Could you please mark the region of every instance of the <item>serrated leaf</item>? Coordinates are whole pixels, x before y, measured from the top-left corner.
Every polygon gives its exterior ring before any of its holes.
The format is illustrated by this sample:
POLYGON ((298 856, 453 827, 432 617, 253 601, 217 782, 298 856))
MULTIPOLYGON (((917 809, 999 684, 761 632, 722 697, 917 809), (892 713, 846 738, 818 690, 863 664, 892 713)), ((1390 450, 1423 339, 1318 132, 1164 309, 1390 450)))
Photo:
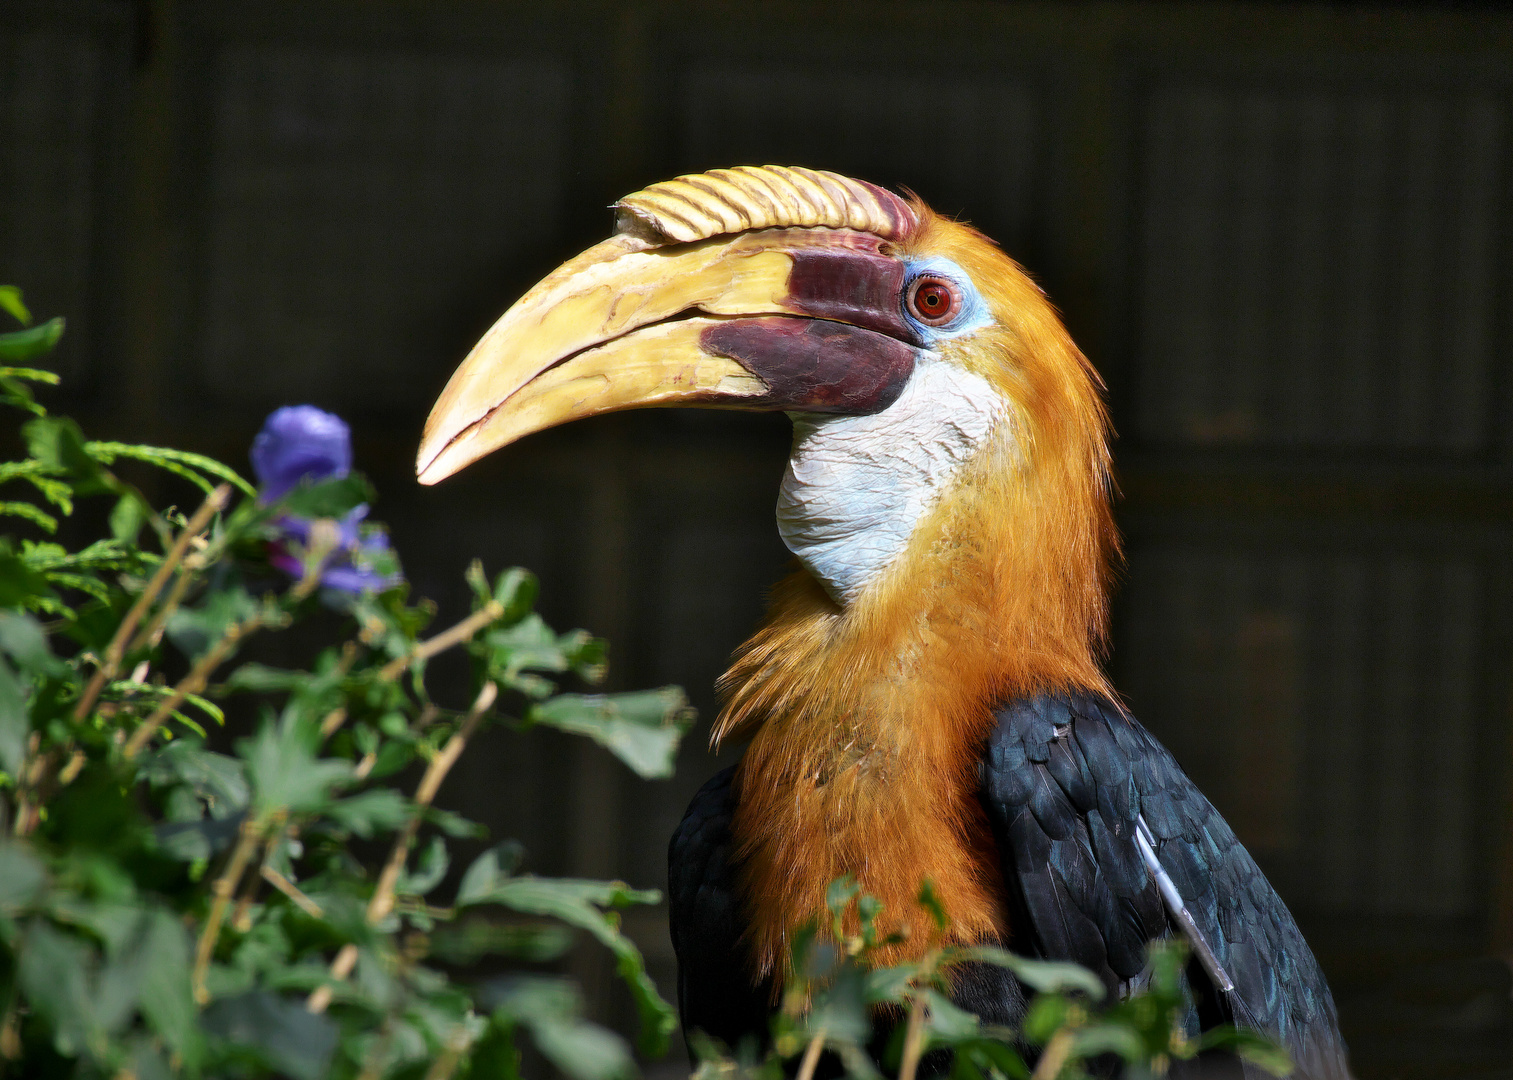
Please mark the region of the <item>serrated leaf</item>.
POLYGON ((243 763, 235 758, 209 750, 193 740, 178 739, 143 757, 142 774, 147 781, 155 786, 182 784, 189 786, 197 796, 208 803, 214 816, 221 818, 246 807, 250 800, 250 788, 243 763))
POLYGON ((238 741, 237 751, 246 763, 255 805, 265 812, 280 808, 296 813, 317 810, 325 806, 333 787, 351 776, 352 766, 344 761, 314 758, 306 734, 295 724, 281 729, 266 721, 255 736, 238 741))
POLYGON ((655 690, 603 695, 562 694, 532 708, 529 714, 529 721, 589 737, 612 752, 639 775, 649 779, 664 778, 672 775, 677 749, 682 738, 692 726, 695 716, 681 687, 670 686, 655 690))
POLYGON ((23 425, 22 432, 30 455, 44 467, 68 475, 73 481, 75 493, 80 495, 100 493, 110 489, 100 465, 87 451, 82 434, 76 422, 67 417, 36 417, 23 425))

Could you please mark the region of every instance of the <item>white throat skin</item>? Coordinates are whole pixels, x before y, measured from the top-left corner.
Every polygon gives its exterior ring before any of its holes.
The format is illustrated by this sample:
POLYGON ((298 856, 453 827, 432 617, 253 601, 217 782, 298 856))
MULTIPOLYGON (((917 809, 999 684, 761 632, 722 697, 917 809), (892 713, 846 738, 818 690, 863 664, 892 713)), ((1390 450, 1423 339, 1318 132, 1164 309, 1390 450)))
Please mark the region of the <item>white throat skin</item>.
POLYGON ((959 366, 923 355, 898 399, 886 410, 869 416, 833 416, 809 413, 793 413, 794 443, 778 499, 777 522, 783 542, 842 608, 848 605, 902 553, 916 527, 1008 411, 1006 402, 987 380, 959 366))

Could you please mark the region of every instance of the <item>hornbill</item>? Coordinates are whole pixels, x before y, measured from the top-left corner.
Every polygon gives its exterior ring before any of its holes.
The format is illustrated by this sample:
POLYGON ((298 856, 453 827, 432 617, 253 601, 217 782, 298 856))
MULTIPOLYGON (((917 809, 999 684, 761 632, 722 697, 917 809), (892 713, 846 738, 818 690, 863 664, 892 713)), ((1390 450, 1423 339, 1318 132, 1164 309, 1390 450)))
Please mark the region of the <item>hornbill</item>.
MULTIPOLYGON (((556 269, 501 316, 455 372, 429 417, 418 457, 419 480, 434 484, 514 439, 574 419, 647 406, 785 410, 795 434, 777 505, 778 532, 800 565, 774 589, 766 618, 719 682, 724 704, 712 740, 750 740, 742 758, 699 790, 670 844, 670 903, 683 1024, 729 1040, 763 1029, 788 961, 788 932, 823 911, 827 883, 849 872, 908 936, 883 959, 906 960, 931 937, 915 895, 928 877, 950 915, 957 941, 1003 943, 1020 952, 1087 965, 1117 994, 1140 986, 1150 939, 1181 935, 1192 945, 1190 1029, 1230 1020, 1279 1038, 1308 1078, 1349 1076, 1327 982, 1289 912, 1232 831, 1167 752, 1122 706, 1101 669, 1110 578, 1120 548, 1111 515, 1109 431, 1100 381, 1031 277, 981 233, 870 183, 816 170, 770 166, 718 170, 659 183, 617 202, 616 234, 556 269)), ((1025 1010, 1024 988, 1002 970, 968 965, 956 971, 956 999, 987 1021, 1012 1024, 1025 1010)))

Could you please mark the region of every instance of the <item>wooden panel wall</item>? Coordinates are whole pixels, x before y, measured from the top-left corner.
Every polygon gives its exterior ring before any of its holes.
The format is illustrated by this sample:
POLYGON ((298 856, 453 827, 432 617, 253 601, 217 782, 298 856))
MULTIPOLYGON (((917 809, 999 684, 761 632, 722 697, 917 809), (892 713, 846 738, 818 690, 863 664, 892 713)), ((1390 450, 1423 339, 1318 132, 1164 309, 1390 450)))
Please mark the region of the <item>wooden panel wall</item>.
MULTIPOLYGON (((683 682, 708 719, 714 680, 787 561, 771 519, 789 434, 782 418, 656 412, 608 418, 535 437, 435 490, 414 486, 409 465, 428 404, 471 343, 520 291, 563 258, 606 234, 614 197, 677 172, 761 160, 805 164, 910 186, 940 209, 970 217, 1036 273, 1111 386, 1129 558, 1110 666, 1138 715, 1173 748, 1284 889, 1335 981, 1363 1077, 1482 1074, 1513 1059, 1513 1005, 1499 951, 1513 950, 1510 730, 1510 289, 1513 285, 1513 17, 1500 10, 1139 3, 720 3, 458 0, 266 4, 16 0, 0 10, 0 278, 25 286, 40 315, 68 315, 68 405, 104 436, 164 438, 238 461, 269 406, 306 399, 349 415, 412 581, 453 617, 467 604, 459 575, 471 556, 539 571, 549 618, 611 636, 617 686, 683 682)), ((690 794, 716 766, 699 728, 671 783, 641 784, 598 752, 543 733, 490 740, 459 769, 444 798, 528 845, 536 868, 661 884, 665 841, 690 794)), ((674 983, 662 912, 631 920, 664 987, 674 983)), ((627 1018, 604 967, 588 953, 577 964, 607 1014, 627 1018)))

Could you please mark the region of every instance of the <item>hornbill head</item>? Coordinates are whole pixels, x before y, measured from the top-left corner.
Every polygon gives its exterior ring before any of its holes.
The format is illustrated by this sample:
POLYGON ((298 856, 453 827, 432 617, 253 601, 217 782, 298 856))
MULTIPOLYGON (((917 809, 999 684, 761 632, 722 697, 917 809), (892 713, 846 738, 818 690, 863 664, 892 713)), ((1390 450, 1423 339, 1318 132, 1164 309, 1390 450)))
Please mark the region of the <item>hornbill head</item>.
MULTIPOLYGON (((970 534, 987 588, 1078 594, 1041 616, 1034 636, 1081 638, 1080 654, 1101 634, 1103 565, 1113 539, 1107 516, 1107 455, 1100 385, 1036 284, 981 233, 867 182, 803 168, 749 166, 679 177, 620 200, 615 235, 564 264, 524 295, 482 338, 452 377, 428 419, 417 462, 420 482, 433 485, 500 446, 570 420, 638 407, 689 407, 787 411, 795 423, 795 447, 778 505, 779 529, 835 611, 846 612, 898 587, 874 588, 910 562, 913 586, 935 571, 900 556, 913 549, 958 550, 970 534), (1052 566, 1043 587, 1004 569, 1014 561, 1052 566)), ((995 595, 976 599, 1004 613, 995 595)))

